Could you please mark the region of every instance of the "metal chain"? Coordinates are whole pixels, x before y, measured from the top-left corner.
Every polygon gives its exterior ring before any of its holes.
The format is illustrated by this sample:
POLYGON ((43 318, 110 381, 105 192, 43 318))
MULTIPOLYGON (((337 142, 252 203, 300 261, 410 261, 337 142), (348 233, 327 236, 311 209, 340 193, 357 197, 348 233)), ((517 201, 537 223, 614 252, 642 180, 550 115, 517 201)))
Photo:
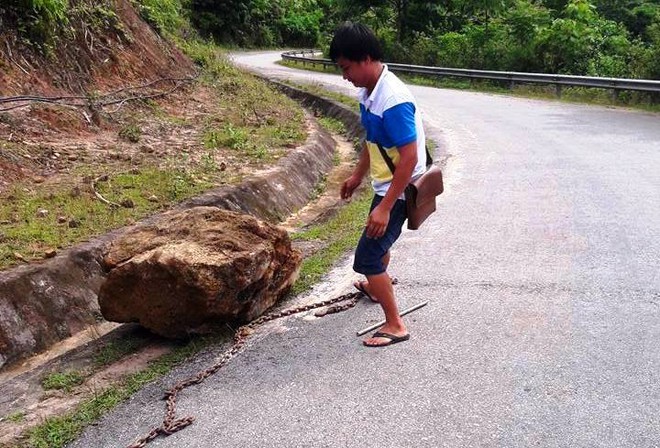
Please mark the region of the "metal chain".
POLYGON ((245 344, 249 335, 253 333, 255 329, 265 323, 285 317, 323 307, 329 307, 316 313, 318 317, 347 310, 354 307, 363 294, 359 292, 355 292, 324 301, 271 313, 258 318, 239 328, 234 336, 232 346, 222 354, 221 358, 212 366, 180 382, 165 392, 166 408, 165 416, 161 425, 153 429, 147 434, 128 446, 128 448, 142 448, 159 436, 168 436, 188 426, 193 423, 195 417, 187 416, 176 420, 176 405, 178 393, 190 386, 199 384, 225 366, 242 348, 245 344))

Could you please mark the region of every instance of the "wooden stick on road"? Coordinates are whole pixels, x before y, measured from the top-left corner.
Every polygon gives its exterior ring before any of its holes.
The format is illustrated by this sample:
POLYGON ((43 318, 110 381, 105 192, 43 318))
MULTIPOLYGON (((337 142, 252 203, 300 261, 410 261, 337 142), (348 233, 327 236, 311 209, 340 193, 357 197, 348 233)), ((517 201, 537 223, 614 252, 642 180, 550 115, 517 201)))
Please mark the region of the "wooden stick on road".
MULTIPOLYGON (((380 322, 357 332, 357 336, 361 336, 384 325, 387 322, 384 320, 380 322)), ((430 301, 426 301, 416 305, 401 312, 400 315, 402 317, 427 305, 430 301)))

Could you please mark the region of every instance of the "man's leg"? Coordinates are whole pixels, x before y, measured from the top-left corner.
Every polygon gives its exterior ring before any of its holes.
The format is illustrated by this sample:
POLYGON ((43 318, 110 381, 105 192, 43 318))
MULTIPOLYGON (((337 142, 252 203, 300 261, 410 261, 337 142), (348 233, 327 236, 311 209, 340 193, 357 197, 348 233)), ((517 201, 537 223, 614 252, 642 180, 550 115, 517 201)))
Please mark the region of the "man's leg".
MULTIPOLYGON (((390 277, 386 271, 381 274, 367 276, 371 292, 374 296, 379 298, 379 303, 383 309, 386 321, 385 325, 378 330, 381 332, 391 334, 395 336, 403 336, 407 334, 407 330, 403 321, 399 314, 390 277)), ((365 345, 375 346, 388 344, 391 340, 387 338, 372 338, 364 340, 365 345)))
MULTIPOLYGON (((364 231, 355 252, 354 268, 356 272, 364 274, 367 278, 367 282, 357 283, 356 287, 364 291, 379 302, 384 312, 386 321, 379 331, 391 335, 391 338, 384 337, 370 338, 363 341, 366 346, 381 346, 405 340, 409 337, 405 326, 399 314, 392 285, 392 280, 386 271, 390 261, 390 248, 401 234, 401 230, 406 218, 405 202, 398 199, 390 213, 390 219, 385 234, 377 239, 368 238, 364 231)), ((372 209, 379 204, 383 197, 375 196, 372 205, 372 209)))
MULTIPOLYGON (((354 285, 357 289, 362 290, 367 293, 373 302, 379 302, 378 296, 373 293, 370 283, 369 276, 366 281, 358 281, 354 282, 354 285)), ((385 269, 387 269, 391 258, 389 249, 386 254, 381 258, 382 262, 385 269)), ((388 276, 392 285, 399 281, 397 280, 395 283, 395 279, 388 276)))
POLYGON ((383 255, 382 262, 385 268, 386 271, 390 262, 391 254, 390 250, 388 250, 384 257, 383 255))

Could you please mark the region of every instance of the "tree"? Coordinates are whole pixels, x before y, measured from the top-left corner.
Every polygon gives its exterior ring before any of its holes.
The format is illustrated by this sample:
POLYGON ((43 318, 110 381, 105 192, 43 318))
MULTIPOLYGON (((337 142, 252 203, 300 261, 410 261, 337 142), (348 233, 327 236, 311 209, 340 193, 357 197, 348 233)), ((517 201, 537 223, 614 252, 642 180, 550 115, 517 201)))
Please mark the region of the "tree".
MULTIPOLYGON (((381 18, 391 16, 394 23, 392 24, 395 31, 395 38, 397 43, 401 44, 410 36, 414 26, 410 16, 410 11, 414 8, 423 8, 432 2, 428 2, 417 0, 339 0, 338 5, 342 10, 344 18, 353 20, 357 17, 363 19, 368 12, 381 18)), ((380 28, 375 25, 374 28, 380 28)))
POLYGON ((626 56, 631 45, 627 32, 623 26, 615 22, 604 19, 598 15, 595 7, 586 0, 570 0, 563 12, 562 17, 555 19, 549 27, 541 31, 537 43, 537 51, 546 71, 556 73, 564 73, 580 75, 623 76, 628 75, 626 56))
POLYGON ((219 42, 244 46, 274 46, 283 44, 309 46, 316 45, 320 36, 323 8, 328 8, 331 0, 225 0, 221 2, 213 0, 190 0, 191 16, 193 23, 204 34, 213 36, 219 42))

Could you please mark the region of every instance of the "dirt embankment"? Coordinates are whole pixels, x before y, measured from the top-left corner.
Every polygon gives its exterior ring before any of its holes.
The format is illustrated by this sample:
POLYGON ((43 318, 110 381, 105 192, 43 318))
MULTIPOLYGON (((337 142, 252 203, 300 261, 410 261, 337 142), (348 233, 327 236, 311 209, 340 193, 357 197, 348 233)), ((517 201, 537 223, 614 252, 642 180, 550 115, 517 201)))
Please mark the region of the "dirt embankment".
POLYGON ((54 256, 60 250, 141 219, 215 187, 232 184, 266 167, 304 142, 307 131, 304 115, 299 106, 263 83, 233 67, 219 49, 191 37, 183 44, 200 66, 141 19, 129 0, 77 0, 69 2, 71 12, 67 26, 73 28, 56 38, 58 45, 47 50, 32 47, 18 31, 18 17, 12 22, 5 6, 0 7, 0 270, 54 256))
POLYGON ((72 8, 69 19, 72 32, 58 40, 57 47, 47 51, 38 51, 12 28, 12 17, 4 17, 5 26, 0 31, 0 95, 5 96, 26 94, 51 96, 77 94, 85 94, 96 90, 101 92, 123 87, 130 83, 162 77, 179 77, 188 75, 194 71, 193 63, 179 50, 157 34, 136 12, 129 0, 116 0, 96 2, 76 1, 77 8, 72 8))
POLYGON ((8 101, 25 96, 45 98, 72 97, 69 101, 83 105, 97 95, 147 83, 162 78, 183 78, 195 73, 195 65, 181 51, 157 34, 147 23, 142 20, 128 0, 96 2, 79 1, 72 4, 69 20, 70 30, 58 37, 54 46, 40 49, 25 36, 18 33, 16 19, 0 7, 0 10, 0 52, 0 173, 0 191, 11 182, 33 176, 48 176, 57 170, 62 154, 56 155, 38 141, 51 142, 92 136, 117 126, 117 120, 99 118, 93 108, 59 106, 50 108, 48 102, 29 102, 8 101), (32 142, 35 149, 41 148, 41 152, 22 155, 15 147, 32 142))

